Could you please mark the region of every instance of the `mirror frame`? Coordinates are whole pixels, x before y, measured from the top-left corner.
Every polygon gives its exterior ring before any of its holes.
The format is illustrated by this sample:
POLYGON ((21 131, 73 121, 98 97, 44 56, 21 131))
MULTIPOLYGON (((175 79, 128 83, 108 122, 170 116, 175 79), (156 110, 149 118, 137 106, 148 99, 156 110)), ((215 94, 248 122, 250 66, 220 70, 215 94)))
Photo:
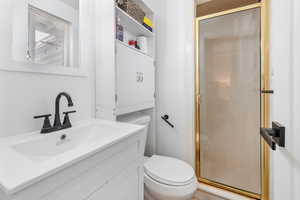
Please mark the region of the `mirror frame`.
MULTIPOLYGON (((24 26, 24 24, 17 23, 18 26, 13 26, 14 23, 22 18, 21 22, 24 21, 24 3, 26 7, 32 6, 40 8, 39 1, 31 0, 24 0, 21 3, 20 0, 11 0, 11 8, 14 13, 20 13, 20 9, 23 9, 23 13, 16 15, 11 15, 12 19, 10 33, 12 33, 12 42, 14 35, 13 31, 18 34, 18 38, 20 33, 24 33, 24 28, 26 33, 21 36, 20 35, 20 39, 22 43, 20 47, 17 51, 14 51, 15 45, 11 43, 9 50, 11 50, 9 59, 3 59, 0 63, 0 71, 18 72, 35 73, 46 74, 59 75, 72 76, 83 77, 87 77, 88 75, 86 67, 87 65, 83 63, 83 58, 82 58, 84 50, 83 48, 86 41, 84 41, 87 33, 84 31, 91 20, 86 17, 88 14, 86 13, 93 13, 93 8, 87 0, 79 0, 79 10, 78 27, 79 31, 77 57, 78 55, 78 64, 69 66, 45 65, 37 64, 32 62, 27 59, 28 41, 28 19, 24 26), (13 28, 17 28, 16 30, 13 28)), ((57 12, 53 9, 54 10, 49 10, 41 9, 57 17, 57 12)), ((54 2, 51 0, 50 5, 54 2)), ((19 40, 15 43, 21 42, 19 40)), ((70 56, 73 57, 74 53, 70 56)), ((28 15, 28 11, 26 14, 28 15)))

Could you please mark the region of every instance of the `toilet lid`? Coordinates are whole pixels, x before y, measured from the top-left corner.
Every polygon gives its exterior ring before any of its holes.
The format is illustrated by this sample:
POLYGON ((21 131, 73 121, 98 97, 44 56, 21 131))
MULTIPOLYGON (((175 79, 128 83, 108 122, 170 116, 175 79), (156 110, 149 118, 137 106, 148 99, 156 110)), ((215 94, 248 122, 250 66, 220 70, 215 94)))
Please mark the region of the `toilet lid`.
POLYGON ((152 156, 144 165, 144 169, 146 174, 156 181, 157 181, 163 184, 171 185, 176 186, 180 186, 190 184, 192 180, 193 180, 195 175, 194 171, 192 167, 186 163, 180 160, 173 158, 161 156, 152 156))

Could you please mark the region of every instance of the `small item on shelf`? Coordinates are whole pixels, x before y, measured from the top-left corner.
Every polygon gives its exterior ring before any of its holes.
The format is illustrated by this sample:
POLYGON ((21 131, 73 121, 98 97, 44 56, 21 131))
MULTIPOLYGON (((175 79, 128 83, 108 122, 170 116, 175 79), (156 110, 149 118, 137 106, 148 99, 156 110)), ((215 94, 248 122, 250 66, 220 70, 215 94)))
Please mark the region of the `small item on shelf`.
POLYGON ((138 44, 136 40, 129 40, 128 43, 128 45, 137 49, 140 50, 140 46, 138 44))
POLYGON ((145 53, 148 53, 148 49, 147 38, 143 36, 139 36, 138 38, 137 36, 137 44, 140 48, 141 51, 145 53))
POLYGON ((140 47, 137 43, 136 41, 135 48, 139 50, 140 50, 140 47))
POLYGON ((135 47, 136 43, 136 41, 134 40, 129 40, 128 42, 129 46, 131 46, 135 47))
POLYGON ((153 32, 153 25, 151 20, 145 16, 143 22, 143 26, 149 30, 149 31, 153 32))
POLYGON ((127 13, 132 17, 142 24, 145 16, 146 15, 144 11, 140 8, 140 6, 136 4, 133 0, 117 0, 118 6, 119 7, 127 13))
POLYGON ((116 0, 116 2, 118 6, 119 7, 123 6, 121 5, 125 3, 124 2, 123 0, 116 0))
POLYGON ((153 25, 151 20, 145 16, 143 22, 145 24, 152 28, 153 28, 153 25))
POLYGON ((117 39, 123 42, 124 40, 124 28, 121 24, 120 22, 120 18, 118 17, 117 16, 116 31, 116 39, 117 39))
POLYGON ((150 31, 153 32, 153 28, 149 27, 147 24, 143 23, 143 26, 150 31))

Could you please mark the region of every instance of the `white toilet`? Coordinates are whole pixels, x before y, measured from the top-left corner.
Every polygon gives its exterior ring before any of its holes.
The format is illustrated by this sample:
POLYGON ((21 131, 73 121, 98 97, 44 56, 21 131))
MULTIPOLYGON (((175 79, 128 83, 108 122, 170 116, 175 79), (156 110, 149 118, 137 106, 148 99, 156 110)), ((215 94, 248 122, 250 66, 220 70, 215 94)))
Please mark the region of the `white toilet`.
MULTIPOLYGON (((191 166, 184 162, 180 160, 174 158, 162 156, 155 155, 150 158, 145 157, 144 170, 145 200, 191 200, 196 190, 197 186, 197 181, 195 175, 194 170, 191 166)), ((132 116, 126 117, 119 119, 121 121, 134 124, 143 125, 147 126, 147 131, 151 120, 150 116, 141 115, 137 114, 132 116)), ((148 130, 144 136, 144 148, 146 145, 147 136, 148 130)))

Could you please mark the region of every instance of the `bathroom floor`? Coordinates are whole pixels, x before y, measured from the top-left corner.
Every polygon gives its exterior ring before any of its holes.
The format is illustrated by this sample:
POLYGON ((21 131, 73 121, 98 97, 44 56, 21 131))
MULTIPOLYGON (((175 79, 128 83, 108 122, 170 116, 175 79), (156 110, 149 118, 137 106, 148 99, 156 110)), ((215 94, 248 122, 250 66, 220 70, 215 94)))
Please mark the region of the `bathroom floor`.
POLYGON ((195 195, 193 199, 194 200, 225 200, 225 199, 215 196, 205 192, 201 191, 198 190, 195 195))

